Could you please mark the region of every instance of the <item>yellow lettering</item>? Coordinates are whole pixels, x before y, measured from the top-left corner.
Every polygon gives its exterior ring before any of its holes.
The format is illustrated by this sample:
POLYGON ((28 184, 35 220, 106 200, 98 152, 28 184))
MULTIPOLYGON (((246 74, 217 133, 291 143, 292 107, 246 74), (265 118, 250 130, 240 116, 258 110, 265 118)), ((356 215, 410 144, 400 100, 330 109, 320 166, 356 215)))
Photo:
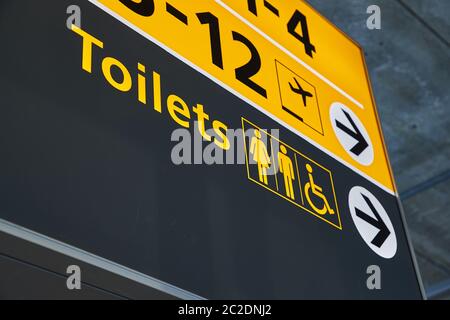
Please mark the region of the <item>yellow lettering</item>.
MULTIPOLYGON (((146 87, 147 89, 146 83, 146 79, 144 75, 139 73, 138 74, 138 99, 141 103, 145 104, 147 103, 146 92, 146 87)), ((138 70, 142 72, 143 73, 145 73, 146 69, 144 65, 140 63, 138 63, 138 70)))
POLYGON ((93 44, 99 47, 99 48, 103 48, 103 42, 99 40, 93 36, 79 28, 79 27, 73 24, 72 25, 72 30, 83 38, 82 59, 82 69, 90 73, 92 72, 92 46, 93 44))
POLYGON ((115 88, 120 91, 126 92, 130 90, 132 86, 132 81, 130 73, 127 69, 121 62, 114 58, 110 57, 105 57, 102 62, 102 69, 104 76, 109 83, 115 88), (111 74, 111 69, 113 65, 119 68, 123 74, 123 78, 122 82, 118 82, 113 78, 111 74))
POLYGON ((160 75, 156 72, 154 70, 153 75, 153 90, 154 106, 154 110, 159 112, 160 113, 162 112, 161 93, 161 79, 160 75))
POLYGON ((204 112, 204 110, 203 105, 197 103, 197 107, 193 107, 193 112, 197 114, 198 128, 198 129, 202 136, 206 141, 211 141, 212 137, 206 133, 205 126, 205 120, 209 120, 209 115, 204 112))
POLYGON ((215 132, 222 140, 222 142, 221 143, 218 139, 214 139, 214 143, 221 148, 225 150, 229 150, 230 148, 230 142, 227 136, 227 132, 228 128, 226 125, 221 122, 217 120, 213 120, 213 128, 215 132))
POLYGON ((187 118, 188 119, 190 119, 190 112, 188 107, 186 103, 179 97, 173 94, 168 97, 167 104, 168 109, 169 113, 173 119, 175 121, 180 125, 186 128, 190 128, 190 123, 179 118, 178 115, 179 114, 187 118), (177 104, 181 106, 181 107, 177 106, 177 104))

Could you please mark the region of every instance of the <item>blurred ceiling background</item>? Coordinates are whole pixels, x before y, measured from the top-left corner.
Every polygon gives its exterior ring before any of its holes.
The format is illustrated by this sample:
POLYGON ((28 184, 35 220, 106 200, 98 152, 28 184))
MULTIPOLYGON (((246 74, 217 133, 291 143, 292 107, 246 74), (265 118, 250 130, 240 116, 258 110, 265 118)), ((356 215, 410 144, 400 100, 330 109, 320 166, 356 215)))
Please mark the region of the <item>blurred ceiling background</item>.
POLYGON ((450 298, 450 96, 450 18, 450 0, 307 0, 310 4, 360 44, 364 49, 375 96, 392 165, 426 291, 430 298, 450 298), (369 16, 366 12, 367 8, 374 4, 381 8, 381 30, 369 30, 366 26, 366 21, 369 16))

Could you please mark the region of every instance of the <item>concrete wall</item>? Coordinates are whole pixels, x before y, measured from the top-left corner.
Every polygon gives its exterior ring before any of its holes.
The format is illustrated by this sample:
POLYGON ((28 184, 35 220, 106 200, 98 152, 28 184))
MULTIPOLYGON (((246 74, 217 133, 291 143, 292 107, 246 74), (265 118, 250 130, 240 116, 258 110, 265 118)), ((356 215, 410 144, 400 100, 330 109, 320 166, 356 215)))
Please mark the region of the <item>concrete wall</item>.
POLYGON ((426 289, 430 292, 450 278, 450 114, 450 52, 449 48, 450 34, 450 0, 308 0, 312 5, 345 32, 362 45, 364 49, 393 169, 402 198, 403 205, 426 289), (366 26, 367 15, 366 10, 371 3, 380 6, 382 15, 382 29, 370 31, 366 26))

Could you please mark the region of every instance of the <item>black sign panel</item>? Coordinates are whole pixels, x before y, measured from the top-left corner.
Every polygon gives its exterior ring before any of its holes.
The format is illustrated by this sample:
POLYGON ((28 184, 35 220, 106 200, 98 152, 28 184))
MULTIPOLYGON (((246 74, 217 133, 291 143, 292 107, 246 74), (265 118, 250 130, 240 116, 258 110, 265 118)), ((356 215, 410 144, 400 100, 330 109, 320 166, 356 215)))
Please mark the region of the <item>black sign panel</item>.
MULTIPOLYGON (((285 298, 421 298, 421 292, 396 197, 382 190, 342 164, 314 147, 274 121, 88 2, 82 1, 60 1, 49 3, 30 1, 1 3, 0 29, 2 36, 0 87, 1 91, 0 126, 0 218, 96 255, 206 298, 258 299, 285 298), (207 130, 224 123, 228 129, 249 131, 244 139, 242 132, 228 141, 235 153, 234 164, 204 164, 205 157, 198 159, 197 138, 202 132, 202 122, 207 130), (66 27, 66 7, 75 3, 80 6, 82 14, 81 29, 102 42, 103 48, 93 45, 91 72, 82 69, 83 37, 66 27), (369 290, 367 268, 372 265, 380 266, 382 283, 381 290, 369 290), (180 154, 189 164, 174 164, 174 153, 187 132, 193 138, 187 142, 193 149, 180 154), (142 103, 138 85, 139 74, 145 78, 147 104, 142 103), (395 239, 395 250, 379 255, 370 245, 380 248, 395 239), (127 84, 127 74, 120 66, 129 71, 133 85, 130 90, 122 90, 127 84)), ((217 127, 211 144, 226 143, 217 127)), ((203 141, 203 154, 207 153, 211 142, 203 141)))

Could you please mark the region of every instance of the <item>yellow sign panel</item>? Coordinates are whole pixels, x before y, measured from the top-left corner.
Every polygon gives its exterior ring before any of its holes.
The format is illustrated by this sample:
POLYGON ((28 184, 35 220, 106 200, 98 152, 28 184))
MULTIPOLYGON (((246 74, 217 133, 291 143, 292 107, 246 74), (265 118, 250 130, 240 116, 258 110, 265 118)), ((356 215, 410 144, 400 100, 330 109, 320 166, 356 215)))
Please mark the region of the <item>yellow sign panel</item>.
POLYGON ((361 107, 370 107, 373 103, 368 85, 362 51, 357 44, 324 18, 306 2, 301 0, 217 0, 217 2, 228 8, 236 17, 245 19, 251 25, 273 40, 279 47, 297 57, 316 71, 326 81, 336 86, 356 104, 361 107))
POLYGON ((387 190, 395 191, 389 168, 360 48, 307 5, 298 1, 272 0, 268 1, 248 0, 221 1, 217 0, 186 1, 182 0, 90 0, 95 4, 149 39, 189 64, 270 117, 387 190))

